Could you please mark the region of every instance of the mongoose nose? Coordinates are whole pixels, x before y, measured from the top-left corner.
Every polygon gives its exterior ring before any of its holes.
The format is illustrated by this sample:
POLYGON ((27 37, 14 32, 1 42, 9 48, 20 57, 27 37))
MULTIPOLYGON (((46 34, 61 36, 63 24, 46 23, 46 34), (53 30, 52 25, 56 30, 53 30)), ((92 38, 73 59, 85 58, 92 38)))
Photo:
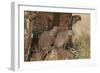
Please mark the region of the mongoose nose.
POLYGON ((79 20, 81 20, 81 16, 77 16, 79 17, 79 20))

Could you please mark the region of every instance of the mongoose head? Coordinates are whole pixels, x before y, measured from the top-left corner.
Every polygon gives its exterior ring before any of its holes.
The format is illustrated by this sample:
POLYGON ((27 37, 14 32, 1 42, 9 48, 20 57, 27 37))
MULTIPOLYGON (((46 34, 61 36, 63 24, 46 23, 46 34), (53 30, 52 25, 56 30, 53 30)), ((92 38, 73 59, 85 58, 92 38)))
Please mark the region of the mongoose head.
POLYGON ((68 27, 69 30, 73 30, 72 29, 73 24, 78 23, 76 22, 81 21, 81 16, 79 15, 73 15, 70 23, 68 27))
POLYGON ((79 15, 76 15, 72 16, 72 24, 74 24, 79 21, 81 21, 81 16, 79 15))
POLYGON ((55 25, 51 31, 50 30, 51 34, 51 35, 55 36, 58 30, 58 27, 56 26, 55 25))

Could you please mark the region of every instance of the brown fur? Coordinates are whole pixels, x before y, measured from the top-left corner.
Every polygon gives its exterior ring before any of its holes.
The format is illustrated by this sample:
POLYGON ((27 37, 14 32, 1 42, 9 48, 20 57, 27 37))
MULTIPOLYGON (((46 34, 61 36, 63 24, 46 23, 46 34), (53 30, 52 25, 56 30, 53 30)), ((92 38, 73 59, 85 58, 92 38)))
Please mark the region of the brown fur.
POLYGON ((39 44, 38 42, 39 49, 43 49, 42 50, 46 49, 51 48, 51 46, 53 43, 55 39, 55 34, 56 36, 57 29, 53 28, 53 29, 49 31, 45 31, 40 35, 39 40, 39 44))

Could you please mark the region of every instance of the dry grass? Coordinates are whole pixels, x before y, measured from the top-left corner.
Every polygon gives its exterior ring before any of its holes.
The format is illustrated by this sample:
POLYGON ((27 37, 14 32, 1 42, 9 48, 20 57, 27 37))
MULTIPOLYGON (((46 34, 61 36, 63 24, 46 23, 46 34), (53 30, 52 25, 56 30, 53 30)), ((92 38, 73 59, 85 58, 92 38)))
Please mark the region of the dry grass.
MULTIPOLYGON (((40 21, 42 22, 42 20, 46 20, 47 19, 38 20, 37 18, 37 21, 37 23, 34 22, 36 21, 36 20, 33 19, 34 15, 33 17, 34 13, 30 14, 26 14, 25 16, 25 20, 24 22, 25 22, 24 26, 25 32, 24 31, 25 35, 24 34, 25 38, 24 40, 25 44, 24 43, 25 50, 24 48, 25 52, 24 54, 26 55, 28 50, 31 51, 31 53, 30 51, 28 58, 29 56, 30 61, 34 61, 47 60, 54 60, 69 59, 74 59, 72 52, 71 52, 67 49, 59 48, 61 49, 55 48, 48 48, 49 45, 51 45, 50 43, 48 46, 47 44, 48 40, 48 39, 44 41, 44 39, 42 42, 42 46, 47 45, 47 47, 46 46, 47 50, 47 51, 46 51, 42 49, 42 51, 37 52, 38 50, 35 52, 31 50, 29 50, 31 41, 33 39, 29 39, 32 37, 30 36, 33 32, 33 28, 35 33, 36 32, 38 31, 39 33, 41 29, 41 32, 43 29, 43 32, 45 28, 41 28, 43 27, 41 26, 38 23, 40 21), (29 23, 29 19, 30 21, 32 23, 29 23), (51 50, 49 54, 48 52, 50 50, 51 50), (46 42, 45 45, 43 42, 46 42), (37 26, 34 24, 38 24, 37 26), (37 28, 34 27, 39 27, 37 28), (35 53, 32 53, 33 52, 35 53)), ((72 28, 75 35, 75 39, 76 37, 80 44, 79 46, 80 48, 80 54, 78 58, 81 59, 85 59, 90 58, 90 51, 91 53, 90 44, 90 15, 88 14, 81 14, 77 13, 77 14, 74 13, 73 15, 80 15, 81 17, 81 21, 78 21, 78 22, 74 24, 72 28)), ((36 41, 34 40, 36 42, 31 43, 33 44, 31 48, 35 49, 38 44, 38 41, 36 45, 36 43, 37 39, 36 41)), ((62 47, 61 42, 63 39, 66 40, 63 38, 62 37, 60 42, 58 38, 56 43, 61 43, 57 45, 59 46, 62 47)), ((45 36, 46 36, 49 38, 49 35, 47 36, 48 32, 45 36)), ((43 24, 47 24, 45 23, 43 22, 43 24)), ((40 46, 39 50, 41 48, 40 46)), ((44 17, 45 18, 46 14, 44 17)), ((53 40, 54 42, 54 37, 53 40)), ((45 21, 47 22, 49 21, 45 21)), ((42 35, 44 36, 44 34, 42 35)), ((36 37, 38 37, 37 35, 36 37)), ((45 38, 47 37, 45 37, 43 37, 45 38)), ((51 41, 49 42, 51 43, 51 41)))
MULTIPOLYGON (((81 21, 75 24, 74 23, 73 30, 75 32, 76 36, 78 39, 80 43, 80 49, 81 47, 80 56, 79 58, 82 59, 90 58, 90 50, 91 52, 90 47, 90 15, 89 14, 76 14, 79 15, 81 16, 81 21)), ((77 15, 75 14, 73 14, 73 15, 77 15)))

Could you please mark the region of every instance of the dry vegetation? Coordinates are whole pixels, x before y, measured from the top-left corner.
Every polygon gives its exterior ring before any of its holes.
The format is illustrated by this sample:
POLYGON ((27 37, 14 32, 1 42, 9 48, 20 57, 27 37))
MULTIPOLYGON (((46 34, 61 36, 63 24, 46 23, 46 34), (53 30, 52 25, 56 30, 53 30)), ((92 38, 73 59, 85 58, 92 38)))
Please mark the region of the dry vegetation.
MULTIPOLYGON (((81 21, 77 22, 74 26, 73 24, 73 30, 77 36, 80 43, 81 43, 80 46, 81 50, 80 53, 80 57, 79 58, 83 59, 90 58, 90 14, 77 14, 78 15, 82 16, 81 17, 81 21)), ((72 14, 75 15, 76 15, 76 14, 72 14)))
POLYGON ((81 14, 63 13, 57 13, 43 12, 39 12, 25 11, 24 14, 24 61, 32 61, 49 60, 56 60, 73 59, 83 59, 90 58, 90 15, 88 14, 81 14))

